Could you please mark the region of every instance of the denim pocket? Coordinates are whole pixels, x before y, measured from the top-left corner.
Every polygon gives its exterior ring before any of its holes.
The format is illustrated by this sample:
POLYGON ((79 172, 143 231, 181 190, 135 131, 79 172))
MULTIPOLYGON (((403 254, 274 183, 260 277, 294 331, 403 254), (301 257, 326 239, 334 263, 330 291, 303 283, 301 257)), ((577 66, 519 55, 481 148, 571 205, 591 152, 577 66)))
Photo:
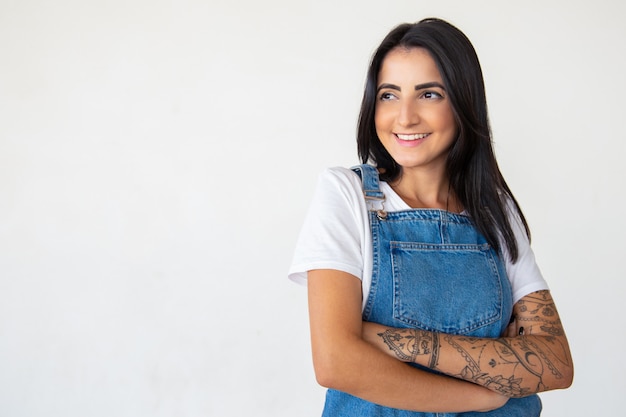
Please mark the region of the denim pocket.
POLYGON ((487 244, 431 244, 391 241, 391 252, 394 290, 393 299, 393 317, 411 327, 454 334, 465 334, 471 332, 473 336, 484 337, 493 337, 499 334, 503 309, 503 291, 494 252, 487 244), (496 325, 497 329, 492 328, 492 324, 496 325))

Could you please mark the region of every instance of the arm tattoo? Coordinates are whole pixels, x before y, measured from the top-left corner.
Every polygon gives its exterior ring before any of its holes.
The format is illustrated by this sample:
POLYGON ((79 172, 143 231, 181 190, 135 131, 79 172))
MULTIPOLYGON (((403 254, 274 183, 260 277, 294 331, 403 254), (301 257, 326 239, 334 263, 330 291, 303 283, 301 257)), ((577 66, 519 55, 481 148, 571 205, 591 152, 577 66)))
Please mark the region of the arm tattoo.
POLYGON ((566 348, 559 336, 563 336, 564 332, 552 301, 547 299, 549 292, 539 292, 518 303, 518 311, 523 312, 525 316, 516 320, 524 323, 524 335, 511 338, 489 339, 461 336, 443 335, 443 341, 459 353, 465 364, 449 374, 478 384, 511 397, 521 397, 549 389, 545 381, 564 378, 560 366, 571 366, 567 359, 566 348), (530 336, 534 333, 541 334, 540 338, 530 336))
POLYGON ((478 384, 511 397, 522 397, 541 390, 544 386, 542 381, 543 365, 529 345, 523 342, 514 346, 504 339, 498 340, 491 340, 468 338, 455 338, 445 335, 444 340, 456 349, 466 361, 466 366, 455 376, 478 384), (537 387, 532 390, 523 384, 524 380, 528 380, 529 373, 534 376, 533 380, 537 387), (492 371, 497 367, 506 371, 506 375, 492 371), (464 348, 461 344, 470 344, 471 348, 464 348))
POLYGON ((378 333, 378 335, 395 355, 398 359, 408 362, 416 362, 417 357, 423 355, 431 355, 429 363, 435 364, 437 360, 439 348, 439 344, 438 337, 434 334, 430 332, 414 329, 388 329, 382 333, 378 333))
POLYGON ((571 360, 564 332, 555 307, 548 291, 540 291, 527 296, 516 304, 518 327, 524 331, 516 337, 483 338, 432 332, 416 329, 397 329, 389 328, 378 334, 395 357, 402 361, 416 363, 451 376, 475 383, 510 397, 522 397, 552 388, 570 372, 571 360))
POLYGON ((432 353, 428 366, 429 369, 435 370, 437 365, 439 354, 439 348, 440 344, 439 339, 439 335, 434 333, 432 334, 433 338, 433 346, 432 353))

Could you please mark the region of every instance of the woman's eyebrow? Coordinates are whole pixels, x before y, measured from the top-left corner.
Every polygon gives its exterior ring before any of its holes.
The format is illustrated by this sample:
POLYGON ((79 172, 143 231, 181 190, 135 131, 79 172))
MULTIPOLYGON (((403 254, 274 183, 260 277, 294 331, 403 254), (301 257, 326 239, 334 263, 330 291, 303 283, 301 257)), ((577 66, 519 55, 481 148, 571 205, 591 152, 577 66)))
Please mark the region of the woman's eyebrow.
MULTIPOLYGON (((431 82, 429 82, 416 85, 415 86, 414 88, 416 91, 419 90, 436 87, 445 90, 444 86, 440 83, 435 81, 431 82)), ((379 86, 378 85, 377 92, 378 92, 382 89, 389 89, 398 91, 402 91, 400 87, 394 84, 386 83, 384 83, 379 86)))
POLYGON ((444 86, 441 83, 437 82, 426 82, 428 83, 419 84, 415 86, 415 90, 419 90, 436 87, 441 89, 444 90, 445 90, 444 86))
POLYGON ((399 91, 401 91, 401 89, 399 86, 392 84, 386 83, 382 83, 384 84, 379 85, 377 89, 377 93, 378 92, 383 89, 389 89, 399 91))

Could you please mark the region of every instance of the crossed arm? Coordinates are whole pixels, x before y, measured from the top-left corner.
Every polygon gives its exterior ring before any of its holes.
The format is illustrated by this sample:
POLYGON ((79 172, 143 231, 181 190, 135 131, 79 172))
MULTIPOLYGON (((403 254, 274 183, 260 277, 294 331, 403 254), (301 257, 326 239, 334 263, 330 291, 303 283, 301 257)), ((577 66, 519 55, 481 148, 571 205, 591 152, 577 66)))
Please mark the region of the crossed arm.
POLYGON ((413 329, 390 328, 374 323, 363 323, 363 338, 396 359, 405 362, 413 362, 453 377, 474 383, 509 397, 522 397, 538 392, 569 387, 573 378, 573 364, 566 337, 555 305, 549 291, 540 291, 525 296, 514 307, 514 320, 503 337, 494 339, 445 334, 413 329))
POLYGON ((376 333, 394 330, 376 328, 371 324, 363 323, 361 313, 361 281, 355 276, 336 270, 315 270, 308 273, 309 311, 314 369, 318 382, 323 386, 339 390, 377 404, 395 408, 426 412, 446 412, 487 411, 498 408, 505 404, 508 397, 473 383, 415 368, 385 353, 390 350, 376 333), (365 339, 371 337, 371 343, 365 339))

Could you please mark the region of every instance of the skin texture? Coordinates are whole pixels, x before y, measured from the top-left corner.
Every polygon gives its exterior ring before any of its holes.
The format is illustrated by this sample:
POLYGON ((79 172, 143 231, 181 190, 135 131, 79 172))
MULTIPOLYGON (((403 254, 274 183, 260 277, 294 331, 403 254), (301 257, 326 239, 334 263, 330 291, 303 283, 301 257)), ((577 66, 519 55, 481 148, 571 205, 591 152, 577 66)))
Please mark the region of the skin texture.
POLYGON ((515 320, 509 327, 505 336, 498 339, 478 338, 437 333, 415 329, 398 329, 367 323, 363 327, 365 339, 386 353, 404 362, 413 362, 448 375, 480 385, 509 397, 523 397, 539 392, 570 387, 573 376, 573 366, 567 340, 555 305, 549 291, 540 291, 527 295, 514 306, 515 320))

